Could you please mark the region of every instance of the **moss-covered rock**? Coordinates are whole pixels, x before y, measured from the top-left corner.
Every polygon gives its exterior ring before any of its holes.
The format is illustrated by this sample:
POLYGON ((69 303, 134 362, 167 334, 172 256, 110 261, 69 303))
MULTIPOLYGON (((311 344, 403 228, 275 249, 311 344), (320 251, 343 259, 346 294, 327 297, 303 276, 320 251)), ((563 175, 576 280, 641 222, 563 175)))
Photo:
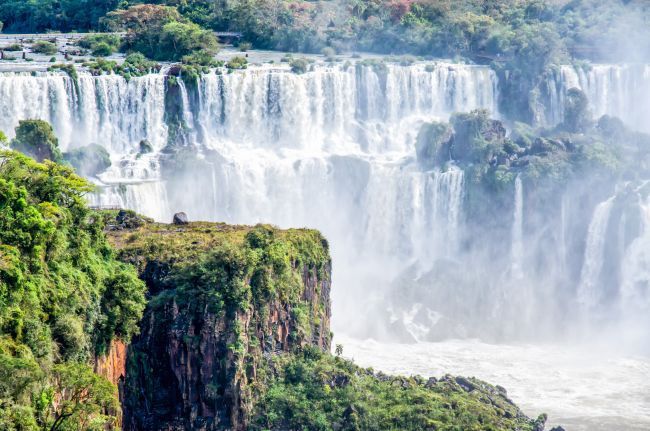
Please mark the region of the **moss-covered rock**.
POLYGON ((124 261, 135 265, 149 288, 151 299, 141 326, 141 332, 130 348, 124 399, 125 429, 181 428, 186 429, 246 429, 254 400, 257 371, 265 355, 292 351, 307 345, 329 351, 330 287, 330 262, 327 243, 318 232, 309 230, 281 231, 269 226, 246 227, 212 223, 191 223, 181 226, 148 223, 138 228, 115 230, 109 233, 112 243, 120 250, 118 256, 124 261), (152 411, 149 404, 158 406, 152 411))
POLYGON ((450 155, 453 132, 452 128, 447 124, 438 122, 424 123, 421 127, 416 140, 416 151, 417 159, 420 165, 426 168, 431 168, 435 166, 440 166, 450 159, 450 155))
POLYGON ((506 130, 501 121, 490 119, 488 111, 484 110, 476 110, 469 113, 464 113, 454 114, 451 119, 451 123, 454 130, 454 139, 451 149, 451 155, 453 159, 466 163, 483 163, 490 162, 504 144, 506 135, 506 130))
POLYGON ((72 165, 78 173, 86 177, 96 176, 103 172, 111 166, 111 160, 108 151, 102 146, 96 144, 92 144, 84 147, 77 148, 63 154, 63 159, 72 165))

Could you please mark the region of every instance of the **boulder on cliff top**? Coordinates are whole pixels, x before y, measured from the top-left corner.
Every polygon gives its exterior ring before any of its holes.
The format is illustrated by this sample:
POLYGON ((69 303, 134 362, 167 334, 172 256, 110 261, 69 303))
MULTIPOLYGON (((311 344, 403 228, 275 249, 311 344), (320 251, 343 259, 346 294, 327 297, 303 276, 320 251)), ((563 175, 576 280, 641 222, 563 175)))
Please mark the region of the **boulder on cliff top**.
POLYGON ((185 225, 189 224, 189 220, 186 213, 182 212, 179 212, 174 214, 173 219, 173 224, 176 225, 185 225))

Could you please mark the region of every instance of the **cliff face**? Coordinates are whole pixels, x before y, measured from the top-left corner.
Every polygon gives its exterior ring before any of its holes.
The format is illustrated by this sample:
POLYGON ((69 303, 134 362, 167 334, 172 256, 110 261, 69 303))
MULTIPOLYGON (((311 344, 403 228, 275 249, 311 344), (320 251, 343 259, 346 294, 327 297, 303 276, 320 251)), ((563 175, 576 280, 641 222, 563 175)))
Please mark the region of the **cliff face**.
MULTIPOLYGON (((508 398, 505 390, 474 379, 446 377, 439 379, 391 377, 355 366, 352 362, 330 355, 330 261, 327 242, 318 232, 310 230, 280 230, 267 226, 248 227, 209 223, 166 225, 151 223, 132 214, 110 215, 107 225, 110 240, 122 261, 135 265, 150 294, 138 334, 128 348, 121 396, 124 430, 201 431, 232 430, 290 430, 357 431, 363 429, 418 431, 425 430, 488 429, 498 431, 538 431, 544 428, 545 415, 531 421, 508 398)), ((116 344, 97 370, 112 378, 119 374, 120 354, 116 344)))
POLYGON ((94 372, 108 380, 119 388, 123 382, 126 374, 126 366, 127 346, 122 340, 113 340, 106 355, 95 358, 95 363, 94 372))
POLYGON ((270 354, 291 351, 298 347, 312 346, 327 352, 330 346, 330 264, 326 242, 317 232, 305 230, 279 231, 263 225, 253 228, 201 223, 182 227, 150 224, 134 229, 117 229, 110 234, 113 244, 119 249, 122 260, 136 264, 151 293, 151 298, 141 323, 141 331, 129 347, 126 377, 122 399, 125 430, 188 430, 247 429, 255 399, 259 395, 258 374, 262 363, 270 354))

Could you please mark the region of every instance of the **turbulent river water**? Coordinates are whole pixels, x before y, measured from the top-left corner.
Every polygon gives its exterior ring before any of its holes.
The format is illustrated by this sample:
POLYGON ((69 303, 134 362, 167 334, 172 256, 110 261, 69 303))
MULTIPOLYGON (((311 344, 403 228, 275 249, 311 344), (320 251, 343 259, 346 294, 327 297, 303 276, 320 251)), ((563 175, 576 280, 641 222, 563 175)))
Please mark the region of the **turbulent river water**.
POLYGON ((335 342, 343 344, 345 356, 353 359, 361 365, 388 373, 413 374, 438 377, 447 374, 473 376, 506 387, 509 396, 529 415, 534 417, 543 412, 549 415, 548 425, 555 426, 561 425, 569 431, 647 431, 650 427, 650 362, 647 357, 623 354, 606 348, 544 344, 489 344, 476 340, 453 340, 435 343, 394 344, 336 336, 335 342))
MULTIPOLYGON (((570 189, 543 208, 535 203, 521 177, 514 181, 510 199, 499 214, 503 230, 471 228, 474 215, 465 212, 468 178, 452 162, 428 171, 415 161, 415 141, 423 122, 448 119, 454 113, 485 107, 498 119, 499 81, 491 68, 438 61, 408 65, 318 65, 303 75, 292 74, 285 65, 254 66, 244 71, 203 75, 194 87, 179 81, 172 86, 163 72, 126 81, 118 76, 93 76, 81 71, 76 81, 59 72, 0 72, 0 129, 10 136, 19 119, 41 118, 52 122, 64 151, 95 142, 108 150, 114 165, 94 179, 100 190, 89 198, 92 204, 130 208, 161 221, 170 221, 174 211, 186 211, 191 219, 247 224, 267 222, 284 227, 312 226, 323 231, 330 241, 334 264, 333 321, 335 333, 348 336, 345 351, 363 364, 406 373, 439 374, 443 372, 473 375, 506 386, 531 415, 546 410, 553 421, 571 424, 573 429, 608 429, 605 424, 623 417, 628 429, 648 429, 648 368, 647 349, 639 348, 628 356, 605 356, 580 348, 561 348, 551 342, 598 339, 606 344, 623 337, 626 346, 647 346, 650 305, 650 207, 644 181, 620 184, 590 202, 575 201, 578 192, 570 189), (146 138, 154 152, 139 155, 139 143, 146 138), (369 337, 385 341, 381 343, 353 341, 369 337), (400 345, 384 344, 394 341, 412 343, 400 345)), ((587 69, 560 66, 545 83, 539 122, 553 125, 562 118, 565 90, 578 86, 588 95, 595 115, 616 114, 635 129, 649 131, 650 67, 601 64, 587 69)))

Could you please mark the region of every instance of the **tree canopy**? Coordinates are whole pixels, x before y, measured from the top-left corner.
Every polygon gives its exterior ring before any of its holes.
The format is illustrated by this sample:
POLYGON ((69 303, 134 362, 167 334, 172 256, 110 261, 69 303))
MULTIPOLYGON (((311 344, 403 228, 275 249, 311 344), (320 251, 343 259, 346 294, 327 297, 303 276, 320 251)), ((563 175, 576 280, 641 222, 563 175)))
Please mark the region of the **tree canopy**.
MULTIPOLYGON (((106 407, 115 403, 116 389, 107 381, 94 374, 88 363, 96 355, 104 354, 113 339, 128 340, 137 330, 137 324, 144 308, 144 284, 138 279, 134 269, 116 261, 103 233, 103 219, 87 208, 84 197, 93 187, 67 167, 48 160, 39 163, 14 151, 1 151, 0 156, 0 429, 20 430, 53 429, 77 430, 112 422, 113 418, 100 414, 106 407)), ((39 127, 22 131, 16 139, 20 142, 44 135, 50 138, 50 129, 39 127)))

